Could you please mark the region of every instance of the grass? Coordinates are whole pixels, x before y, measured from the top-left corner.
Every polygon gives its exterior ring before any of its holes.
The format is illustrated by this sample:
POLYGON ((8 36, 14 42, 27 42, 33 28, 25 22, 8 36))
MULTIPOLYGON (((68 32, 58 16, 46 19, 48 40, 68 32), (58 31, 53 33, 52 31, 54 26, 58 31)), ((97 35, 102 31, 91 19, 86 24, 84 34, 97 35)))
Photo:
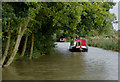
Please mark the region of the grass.
POLYGON ((120 50, 119 48, 118 50, 118 38, 112 38, 98 37, 93 37, 91 38, 87 38, 87 42, 89 46, 97 47, 109 50, 118 51, 120 50))

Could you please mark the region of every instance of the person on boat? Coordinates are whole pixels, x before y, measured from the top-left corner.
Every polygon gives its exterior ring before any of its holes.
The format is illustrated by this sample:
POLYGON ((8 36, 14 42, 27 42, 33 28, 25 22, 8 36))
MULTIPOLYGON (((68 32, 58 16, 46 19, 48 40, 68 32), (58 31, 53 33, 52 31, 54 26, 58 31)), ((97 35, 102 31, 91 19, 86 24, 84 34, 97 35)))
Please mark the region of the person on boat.
POLYGON ((76 39, 80 39, 79 34, 78 36, 77 34, 76 39))

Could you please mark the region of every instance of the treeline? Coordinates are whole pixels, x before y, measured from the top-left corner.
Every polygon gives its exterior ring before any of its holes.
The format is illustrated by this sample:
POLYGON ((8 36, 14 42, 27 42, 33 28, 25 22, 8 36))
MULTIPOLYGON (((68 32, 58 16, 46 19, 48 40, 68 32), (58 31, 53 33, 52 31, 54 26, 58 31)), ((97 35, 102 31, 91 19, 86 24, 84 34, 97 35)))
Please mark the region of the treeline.
POLYGON ((112 23, 116 18, 114 14, 110 14, 109 10, 116 4, 112 2, 40 2, 3 2, 2 5, 2 54, 3 52, 2 57, 0 61, 1 66, 8 66, 12 63, 16 56, 20 58, 21 57, 26 57, 30 59, 44 55, 49 53, 53 49, 54 43, 56 40, 56 38, 63 34, 68 37, 72 37, 76 34, 78 34, 82 36, 87 36, 85 35, 93 36, 93 34, 108 34, 113 30, 112 23))

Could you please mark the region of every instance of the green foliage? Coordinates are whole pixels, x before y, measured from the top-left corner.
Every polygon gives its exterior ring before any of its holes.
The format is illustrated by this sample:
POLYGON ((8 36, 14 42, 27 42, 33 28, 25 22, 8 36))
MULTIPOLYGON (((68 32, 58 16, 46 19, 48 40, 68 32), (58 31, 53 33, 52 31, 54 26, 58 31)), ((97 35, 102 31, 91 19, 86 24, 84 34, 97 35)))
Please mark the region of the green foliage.
MULTIPOLYGON (((6 3, 8 2, 3 2, 2 5, 2 14, 3 18, 2 22, 3 30, 3 36, 5 40, 3 40, 3 41, 4 45, 5 43, 7 39, 7 34, 6 34, 9 30, 11 33, 11 44, 10 42, 11 47, 9 48, 13 48, 14 44, 15 46, 15 41, 17 37, 18 33, 19 26, 22 22, 22 29, 25 28, 28 18, 30 18, 30 20, 28 24, 27 29, 24 34, 25 35, 29 35, 28 40, 26 53, 25 51, 25 57, 28 57, 30 49, 31 41, 31 34, 33 33, 35 36, 34 46, 33 57, 36 58, 42 56, 40 55, 48 54, 54 47, 54 41, 58 40, 61 35, 62 35, 66 36, 67 40, 68 41, 69 41, 76 36, 76 34, 80 35, 81 36, 97 36, 101 35, 108 36, 112 36, 114 33, 112 23, 116 18, 114 14, 110 14, 109 10, 116 4, 112 2, 92 2, 94 3, 88 2, 46 2, 42 3, 38 2, 21 2, 13 3, 15 2, 6 3), (10 28, 9 25, 8 25, 10 22, 10 28), (109 31, 107 30, 110 29, 109 31)), ((22 37, 22 38, 18 52, 20 54, 24 44, 24 41, 25 37, 22 37)), ((97 46, 97 43, 95 42, 94 46, 97 46)), ((101 44, 98 46, 102 46, 102 42, 101 44)), ((5 48, 5 44, 4 46, 3 44, 3 48, 5 48)), ((108 44, 106 47, 110 47, 108 44)), ((115 47, 111 47, 113 49, 115 47)), ((89 45, 92 45, 92 41, 91 44, 89 45)))

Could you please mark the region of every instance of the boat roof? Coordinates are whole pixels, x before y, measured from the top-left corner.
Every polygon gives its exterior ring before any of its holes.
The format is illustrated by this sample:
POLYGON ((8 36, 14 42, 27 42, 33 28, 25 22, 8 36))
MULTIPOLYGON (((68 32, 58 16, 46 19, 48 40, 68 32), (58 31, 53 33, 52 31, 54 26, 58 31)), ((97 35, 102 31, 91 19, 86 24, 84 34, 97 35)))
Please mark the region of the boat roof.
POLYGON ((86 41, 83 39, 74 39, 74 41, 86 41))

